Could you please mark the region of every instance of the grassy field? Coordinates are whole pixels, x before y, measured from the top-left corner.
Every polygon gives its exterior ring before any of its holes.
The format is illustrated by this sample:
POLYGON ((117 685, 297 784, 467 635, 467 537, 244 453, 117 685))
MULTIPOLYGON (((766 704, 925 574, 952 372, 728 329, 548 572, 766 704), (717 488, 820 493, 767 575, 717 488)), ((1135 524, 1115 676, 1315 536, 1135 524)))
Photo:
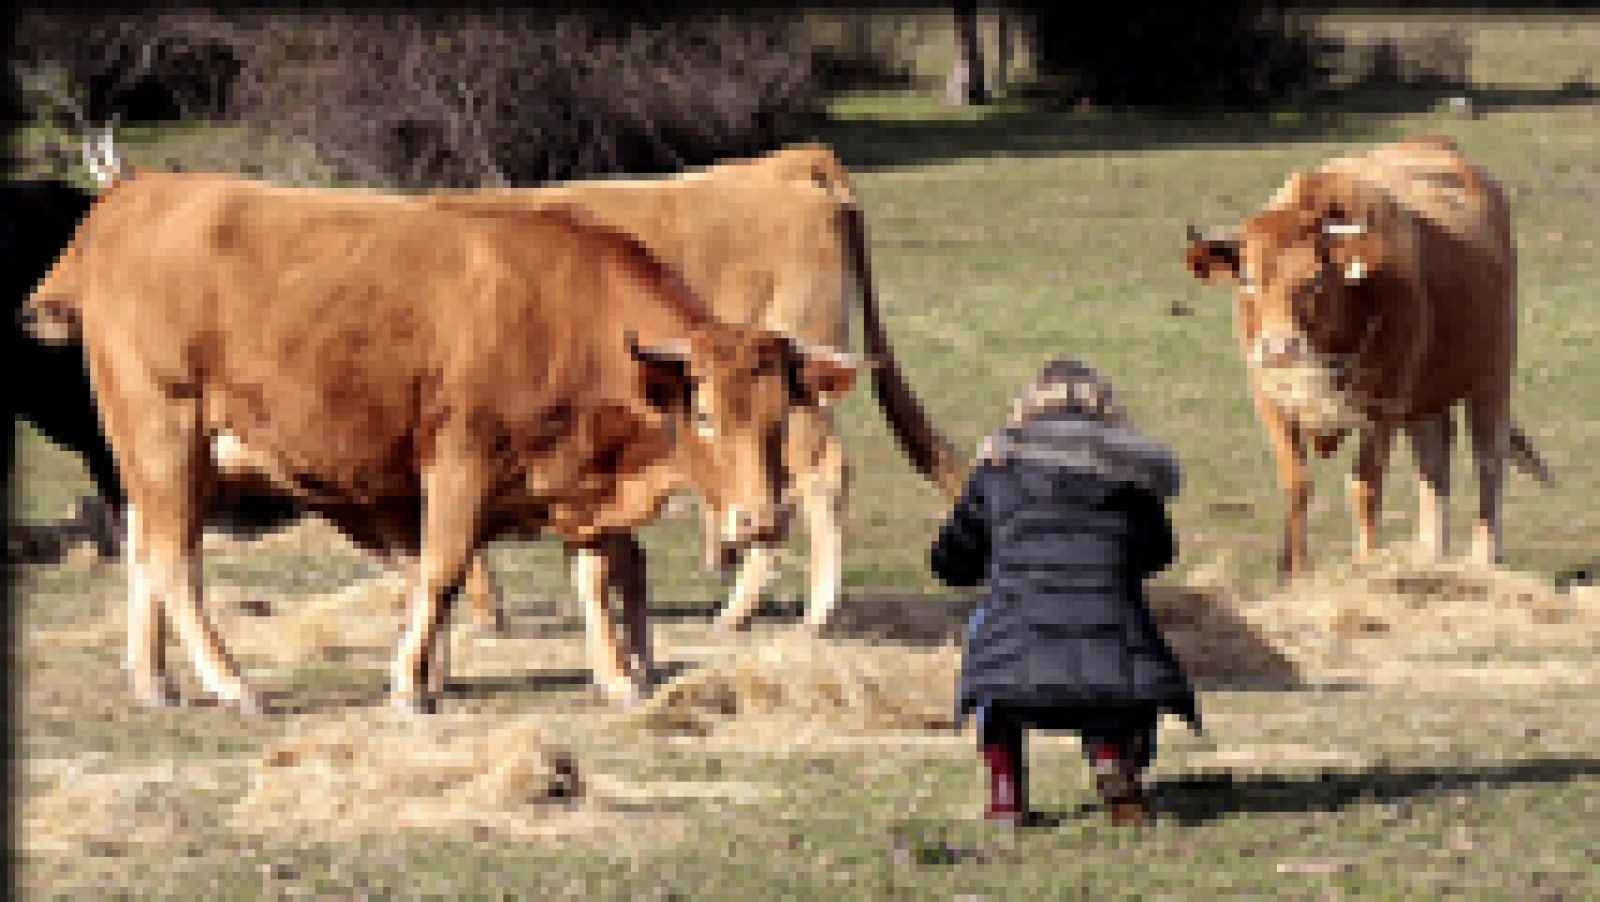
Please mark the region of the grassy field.
MULTIPOLYGON (((209 704, 156 713, 130 709, 115 622, 123 591, 121 571, 79 559, 22 569, 16 594, 17 801, 21 883, 32 893, 245 897, 263 894, 584 896, 594 898, 1197 896, 1377 897, 1595 898, 1600 892, 1594 825, 1600 817, 1600 686, 1595 629, 1516 630, 1471 643, 1400 618, 1390 638, 1396 670, 1348 685, 1287 690, 1208 682, 1202 700, 1210 734, 1199 738, 1165 724, 1154 778, 1159 820, 1139 838, 1102 827, 1074 741, 1042 737, 1032 752, 1036 801, 1057 824, 1012 838, 975 823, 983 786, 970 732, 861 729, 823 716, 675 738, 624 729, 584 679, 582 625, 554 544, 504 543, 493 548, 514 624, 504 638, 458 630, 457 685, 434 723, 408 726, 381 710, 385 617, 351 613, 350 629, 374 634, 353 651, 285 656, 273 643, 309 602, 371 572, 348 546, 308 530, 285 541, 215 548, 205 563, 225 633, 290 711, 256 723, 209 704), (541 809, 542 833, 489 827, 379 830, 348 836, 330 824, 241 817, 235 804, 272 774, 262 759, 287 738, 318 729, 428 745, 452 730, 478 736, 525 723, 570 752, 596 792, 572 806, 541 809), (274 614, 250 618, 228 599, 270 598, 274 614)), ((1513 471, 1507 482, 1507 567, 1546 577, 1600 558, 1600 484, 1591 453, 1600 435, 1600 256, 1592 215, 1600 196, 1600 108, 1592 92, 1562 88, 1600 44, 1600 20, 1460 21, 1471 32, 1481 117, 1452 117, 1431 96, 1371 97, 1334 109, 1197 121, 1000 106, 952 112, 922 98, 852 98, 819 133, 851 164, 866 203, 878 289, 901 364, 937 423, 964 450, 996 425, 1016 389, 1050 356, 1075 356, 1108 373, 1143 429, 1173 445, 1187 466, 1185 494, 1172 507, 1183 554, 1158 583, 1176 588, 1224 574, 1228 597, 1242 606, 1269 594, 1281 512, 1269 452, 1246 396, 1229 292, 1198 285, 1181 266, 1184 223, 1231 223, 1255 209, 1292 170, 1365 144, 1426 132, 1449 134, 1502 180, 1514 198, 1520 258, 1520 354, 1513 409, 1557 474, 1553 491, 1513 471)), ((834 642, 876 661, 919 654, 906 630, 864 628, 897 617, 956 621, 963 601, 932 582, 925 552, 945 509, 935 491, 906 466, 868 392, 858 392, 839 411, 856 472, 846 550, 848 626, 834 642)), ((740 641, 715 638, 706 625, 722 587, 697 571, 692 523, 673 517, 649 529, 659 657, 691 671, 787 641, 788 619, 771 616, 740 641)), ((54 518, 88 487, 75 459, 26 432, 18 451, 17 517, 54 518)), ((1318 466, 1311 535, 1315 563, 1336 573, 1351 548, 1344 451, 1318 466)), ((218 153, 211 133, 126 130, 119 138, 133 160, 218 153)), ((1402 446, 1385 496, 1384 538, 1407 540, 1415 529, 1415 469, 1402 446)), ((1462 549, 1475 503, 1465 449, 1458 451, 1451 539, 1462 549)), ((779 583, 779 601, 794 603, 802 583, 797 567, 779 583)))

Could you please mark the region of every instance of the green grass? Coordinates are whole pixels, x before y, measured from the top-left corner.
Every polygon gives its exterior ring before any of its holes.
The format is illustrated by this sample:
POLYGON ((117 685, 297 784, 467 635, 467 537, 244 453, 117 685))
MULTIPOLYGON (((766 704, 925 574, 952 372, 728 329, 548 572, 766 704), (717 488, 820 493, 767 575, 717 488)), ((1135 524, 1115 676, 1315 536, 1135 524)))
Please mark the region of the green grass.
MULTIPOLYGON (((1593 679, 1580 686, 1427 685, 1336 691, 1204 693, 1208 738, 1165 727, 1156 775, 1160 821, 1138 841, 1100 826, 1074 743, 1047 738, 1034 746, 1037 803, 1063 817, 1059 825, 1010 839, 971 821, 983 787, 970 740, 777 753, 618 740, 598 727, 606 710, 588 688, 558 684, 448 701, 490 721, 533 716, 587 768, 629 778, 750 781, 777 788, 778 799, 754 805, 694 804, 689 843, 643 844, 661 820, 641 814, 637 833, 579 846, 395 837, 355 845, 316 836, 257 837, 199 828, 183 843, 21 860, 22 883, 43 893, 242 897, 290 890, 399 896, 586 895, 593 898, 1036 897, 1361 896, 1592 897, 1600 894, 1592 827, 1600 813, 1600 694, 1593 679), (1278 864, 1305 860, 1349 862, 1329 874, 1279 873, 1278 864), (1347 763, 1312 764, 1293 747, 1340 753, 1347 763), (1238 749, 1260 750, 1254 764, 1217 764, 1238 749)), ((927 98, 852 97, 813 135, 834 145, 853 169, 868 213, 877 285, 899 361, 937 423, 964 452, 996 426, 1015 391, 1050 356, 1076 356, 1108 373, 1143 428, 1173 445, 1187 466, 1185 494, 1172 507, 1183 552, 1164 582, 1233 549, 1244 592, 1266 588, 1275 556, 1281 506, 1268 448, 1247 399, 1229 292, 1196 284, 1181 266, 1183 224, 1234 222, 1257 207, 1291 171, 1364 144, 1421 132, 1448 133, 1512 190, 1520 255, 1520 357, 1513 407, 1560 480, 1552 491, 1513 471, 1507 483, 1506 550, 1511 567, 1552 574, 1600 555, 1599 481, 1591 449, 1600 437, 1600 258, 1592 213, 1600 196, 1600 109, 1557 94, 1600 37, 1593 19, 1541 25, 1459 19, 1473 30, 1475 80, 1498 88, 1481 119, 1451 119, 1428 97, 1370 98, 1341 107, 1211 119, 1041 110, 1014 103, 954 112, 927 98)), ((113 766, 187 757, 247 756, 286 731, 379 703, 381 661, 332 661, 272 675, 270 684, 310 710, 249 724, 214 706, 159 713, 128 710, 119 644, 61 653, 29 642, 35 631, 94 622, 122 601, 118 569, 29 567, 18 586, 20 763, 103 754, 113 766)), ((866 390, 839 409, 856 476, 846 546, 846 588, 860 594, 943 595, 924 564, 944 503, 906 464, 866 390)), ((558 550, 550 543, 504 543, 492 551, 518 629, 550 628, 536 649, 575 651, 581 644, 558 550)), ((293 593, 331 590, 367 569, 351 551, 260 550, 210 561, 211 581, 293 593)), ((672 518, 647 530, 658 610, 711 610, 723 590, 699 570, 692 523, 672 518)), ((18 515, 27 520, 53 517, 88 486, 72 459, 26 432, 18 452, 18 515)), ((1318 465, 1310 534, 1316 562, 1347 557, 1352 529, 1343 487, 1349 449, 1318 465)), ((118 138, 135 161, 216 152, 213 130, 125 130, 118 138)), ((1385 539, 1406 539, 1415 529, 1415 470, 1402 443, 1386 494, 1385 539)), ((1451 538, 1462 548, 1475 504, 1466 450, 1457 452, 1451 538)), ((1593 646, 1554 651, 1506 650, 1506 662, 1528 655, 1592 662, 1593 646)), ((660 628, 676 642, 709 642, 694 617, 660 628)), ((778 596, 792 601, 804 580, 786 572, 778 596)), ((524 672, 560 668, 531 653, 524 672)))

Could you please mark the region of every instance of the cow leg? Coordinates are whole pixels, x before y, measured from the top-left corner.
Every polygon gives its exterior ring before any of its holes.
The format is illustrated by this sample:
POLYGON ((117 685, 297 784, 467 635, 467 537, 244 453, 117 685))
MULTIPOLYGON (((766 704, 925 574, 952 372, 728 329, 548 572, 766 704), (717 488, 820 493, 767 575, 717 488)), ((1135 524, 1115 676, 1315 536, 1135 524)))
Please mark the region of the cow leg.
POLYGON ((1475 528, 1470 558, 1474 563, 1485 566, 1497 566, 1501 561, 1502 521, 1502 498, 1505 464, 1509 451, 1510 432, 1508 399, 1502 396, 1479 395, 1468 398, 1467 413, 1479 486, 1479 513, 1475 528))
POLYGON ((609 604, 610 589, 620 576, 618 563, 625 562, 625 555, 619 555, 614 538, 604 537, 594 542, 576 546, 572 552, 574 581, 584 610, 591 666, 594 670, 595 681, 612 700, 625 704, 632 704, 643 698, 646 689, 630 676, 617 635, 609 604))
MULTIPOLYGON (((211 475, 195 403, 170 401, 132 427, 137 431, 134 455, 138 471, 130 481, 130 502, 138 511, 133 539, 139 562, 138 571, 153 584, 153 589, 206 690, 222 700, 231 701, 248 714, 264 712, 264 702, 247 683, 204 610, 200 572, 201 536, 211 475)), ((155 615, 143 606, 130 611, 130 643, 151 647, 150 622, 155 615)), ((140 691, 150 691, 149 684, 135 687, 140 691)))
POLYGON ((1446 410, 1439 415, 1407 424, 1406 428, 1420 472, 1418 538, 1419 546, 1428 557, 1435 561, 1442 560, 1447 555, 1448 504, 1450 489, 1450 462, 1453 428, 1450 412, 1446 410))
POLYGON ((129 504, 124 509, 124 521, 126 528, 125 556, 128 584, 128 615, 125 666, 129 672, 136 701, 147 707, 169 707, 177 704, 178 696, 167 672, 165 656, 167 626, 161 605, 148 571, 149 565, 140 536, 141 531, 135 509, 129 504))
POLYGON ((1273 451, 1285 504, 1285 517, 1279 567, 1280 577, 1290 577, 1305 570, 1308 564, 1306 545, 1306 519, 1310 496, 1310 484, 1305 443, 1300 430, 1285 418, 1275 405, 1258 395, 1257 406, 1273 451))
POLYGON ((641 691, 648 692, 651 685, 654 663, 649 633, 647 563, 643 548, 633 534, 617 534, 608 546, 608 550, 622 602, 623 623, 627 645, 625 661, 627 672, 641 691))
POLYGON ((826 449, 816 478, 809 481, 800 499, 806 520, 811 556, 808 608, 805 622, 808 627, 819 629, 829 622, 838 603, 842 589, 843 557, 843 523, 845 518, 850 474, 841 441, 831 429, 826 436, 826 449))
POLYGON ((442 455, 425 473, 423 541, 414 579, 410 581, 408 608, 405 630, 391 668, 391 706, 408 713, 430 713, 447 676, 448 653, 445 647, 451 599, 464 580, 473 555, 481 546, 484 485, 470 455, 442 455))
POLYGON ((737 579, 722 614, 717 619, 716 626, 723 630, 741 630, 747 627, 755 612, 776 568, 776 549, 763 546, 751 546, 743 552, 737 579))
POLYGON ((1377 423, 1363 433, 1351 482, 1351 503, 1356 526, 1356 560, 1366 560, 1374 552, 1377 542, 1377 519, 1382 500, 1383 479, 1392 445, 1393 427, 1385 423, 1377 423))
POLYGON ((489 565, 486 551, 481 550, 473 556, 466 580, 465 591, 469 598, 474 622, 478 627, 502 634, 506 629, 503 600, 489 565))

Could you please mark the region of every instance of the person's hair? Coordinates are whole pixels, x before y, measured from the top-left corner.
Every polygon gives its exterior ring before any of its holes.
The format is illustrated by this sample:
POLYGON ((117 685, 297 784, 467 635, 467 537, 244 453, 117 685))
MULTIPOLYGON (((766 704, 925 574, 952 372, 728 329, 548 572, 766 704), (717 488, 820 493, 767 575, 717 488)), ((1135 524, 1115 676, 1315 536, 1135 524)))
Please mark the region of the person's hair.
POLYGON ((1013 402, 1010 417, 1012 425, 1018 425, 1050 412, 1071 412, 1114 425, 1126 424, 1126 412, 1117 400, 1109 382, 1093 369, 1075 360, 1057 359, 1048 363, 1013 402))

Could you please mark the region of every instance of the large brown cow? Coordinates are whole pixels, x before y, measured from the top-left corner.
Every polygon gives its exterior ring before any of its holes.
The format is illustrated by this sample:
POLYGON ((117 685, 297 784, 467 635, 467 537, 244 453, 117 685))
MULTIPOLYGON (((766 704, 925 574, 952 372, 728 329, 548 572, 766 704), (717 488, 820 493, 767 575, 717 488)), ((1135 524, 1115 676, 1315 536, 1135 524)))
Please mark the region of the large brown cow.
MULTIPOLYGON (((899 369, 879 315, 871 278, 864 222, 856 195, 843 165, 827 147, 805 143, 758 157, 728 162, 673 177, 589 180, 542 188, 484 192, 438 192, 429 201, 453 209, 515 208, 532 209, 554 204, 578 206, 644 242, 726 321, 768 327, 817 346, 848 348, 852 307, 859 300, 875 392, 901 446, 917 468, 952 499, 961 492, 966 466, 933 427, 899 369)), ((843 530, 849 467, 836 427, 826 410, 805 406, 794 411, 784 456, 789 476, 785 489, 804 515, 811 551, 807 624, 821 627, 835 608, 842 586, 843 530)), ((747 625, 773 572, 774 549, 758 545, 747 550, 720 624, 731 628, 747 625)), ((498 600, 482 558, 475 561, 468 589, 481 619, 499 619, 498 600)), ((705 504, 707 561, 719 559, 715 536, 721 515, 714 504, 705 504)))
POLYGON ((1372 552, 1383 477, 1394 432, 1403 427, 1411 439, 1421 474, 1419 540, 1435 558, 1445 554, 1452 406, 1464 403, 1477 467, 1480 505, 1471 558, 1483 564, 1499 563, 1501 555, 1501 495, 1506 455, 1547 482, 1550 476, 1509 414, 1516 341, 1516 259, 1508 202, 1501 186, 1445 137, 1420 137, 1330 161, 1314 171, 1292 174, 1266 206, 1231 234, 1206 236, 1191 229, 1186 261, 1193 274, 1207 283, 1220 276, 1238 281, 1238 330, 1256 405, 1275 452, 1287 510, 1280 570, 1288 575, 1306 569, 1307 443, 1326 458, 1349 431, 1362 435, 1350 489, 1359 557, 1372 552))
POLYGON ((723 323, 639 243, 574 209, 453 211, 367 193, 286 189, 226 176, 141 173, 123 177, 102 193, 62 257, 28 300, 33 333, 42 340, 82 340, 105 428, 130 499, 128 661, 137 698, 158 705, 173 701, 162 658, 169 620, 209 692, 250 710, 262 706, 203 612, 198 567, 200 515, 209 497, 239 480, 264 481, 318 511, 364 548, 414 561, 407 621, 391 672, 393 702, 409 709, 427 708, 443 686, 447 599, 484 543, 499 535, 553 532, 578 550, 580 573, 600 599, 617 573, 634 669, 628 674, 606 612, 589 611, 597 677, 624 697, 639 690, 647 663, 641 553, 630 532, 656 515, 668 494, 685 483, 727 512, 724 539, 740 544, 781 538, 779 448, 790 407, 825 403, 849 390, 856 369, 843 355, 812 351, 772 331, 723 323))

